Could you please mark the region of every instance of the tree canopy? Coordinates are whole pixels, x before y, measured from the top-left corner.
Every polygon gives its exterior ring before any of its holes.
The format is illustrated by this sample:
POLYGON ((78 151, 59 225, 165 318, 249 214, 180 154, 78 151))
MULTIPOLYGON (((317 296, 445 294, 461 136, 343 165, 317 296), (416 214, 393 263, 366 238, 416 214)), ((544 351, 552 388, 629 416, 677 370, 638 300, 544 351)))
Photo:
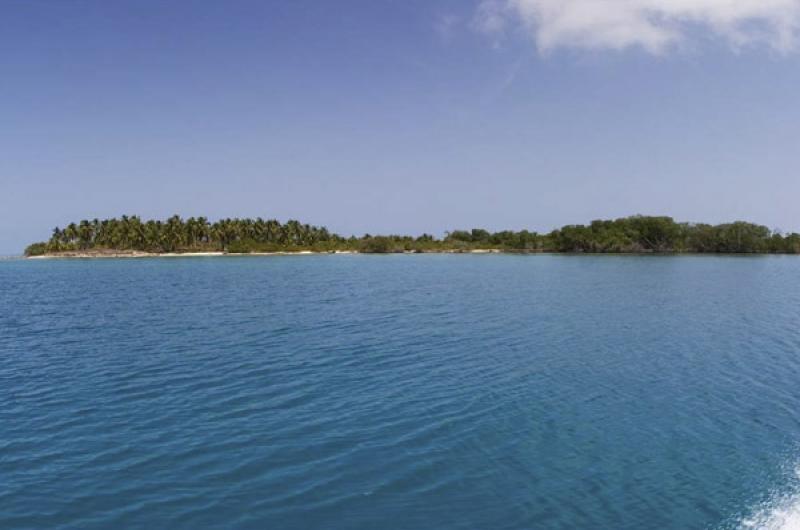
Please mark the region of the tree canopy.
POLYGON ((185 219, 175 215, 165 220, 142 220, 139 216, 124 216, 120 218, 84 220, 54 229, 49 240, 28 246, 25 252, 28 256, 65 252, 100 250, 139 251, 156 253, 173 252, 216 251, 235 253, 312 250, 321 252, 343 250, 371 253, 459 251, 485 249, 524 252, 643 253, 800 253, 800 233, 783 234, 763 226, 741 221, 716 225, 677 222, 666 216, 634 216, 610 220, 596 220, 587 225, 570 225, 542 234, 526 230, 490 232, 484 229, 454 230, 439 239, 427 233, 417 237, 405 235, 371 235, 343 237, 324 228, 291 220, 282 223, 274 219, 222 219, 211 223, 206 217, 192 217, 185 219))

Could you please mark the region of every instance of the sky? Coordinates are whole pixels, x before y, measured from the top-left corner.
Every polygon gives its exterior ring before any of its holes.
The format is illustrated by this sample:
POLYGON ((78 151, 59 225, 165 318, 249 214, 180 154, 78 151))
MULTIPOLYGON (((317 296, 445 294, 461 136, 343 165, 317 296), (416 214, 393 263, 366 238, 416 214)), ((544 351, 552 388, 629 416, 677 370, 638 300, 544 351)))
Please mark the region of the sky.
POLYGON ((0 7, 0 254, 19 254, 27 243, 48 238, 53 228, 76 220, 136 214, 149 219, 181 216, 294 218, 345 234, 382 233, 437 234, 460 228, 549 230, 562 225, 636 214, 670 215, 679 220, 713 223, 744 219, 786 231, 800 231, 800 0, 211 0, 5 0, 0 7))

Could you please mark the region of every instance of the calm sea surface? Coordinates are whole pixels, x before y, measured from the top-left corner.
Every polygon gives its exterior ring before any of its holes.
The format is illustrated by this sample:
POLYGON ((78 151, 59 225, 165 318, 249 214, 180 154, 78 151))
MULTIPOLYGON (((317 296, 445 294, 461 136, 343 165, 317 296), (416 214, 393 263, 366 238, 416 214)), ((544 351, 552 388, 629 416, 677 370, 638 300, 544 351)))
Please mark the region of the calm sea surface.
POLYGON ((4 529, 464 529, 635 529, 797 528, 800 522, 800 257, 674 257, 459 255, 311 256, 0 262, 0 527, 4 529))

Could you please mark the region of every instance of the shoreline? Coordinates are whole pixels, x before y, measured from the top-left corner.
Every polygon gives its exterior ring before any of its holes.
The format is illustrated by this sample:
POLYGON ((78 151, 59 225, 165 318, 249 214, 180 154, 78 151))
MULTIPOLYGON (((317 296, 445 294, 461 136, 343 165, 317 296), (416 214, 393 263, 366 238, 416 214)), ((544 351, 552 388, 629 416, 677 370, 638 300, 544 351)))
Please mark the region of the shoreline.
MULTIPOLYGON (((378 253, 363 252, 355 250, 316 251, 307 250, 293 251, 234 253, 218 251, 182 252, 156 253, 137 251, 71 251, 60 253, 50 253, 34 256, 21 256, 25 259, 37 260, 54 259, 108 259, 131 258, 166 258, 199 257, 276 256, 315 255, 333 255, 374 254, 482 254, 521 253, 500 249, 485 249, 455 250, 450 249, 446 250, 435 250, 419 252, 413 251, 378 253)), ((529 253, 542 253, 534 251, 529 253)))
POLYGON ((481 255, 490 254, 535 255, 596 256, 706 256, 754 257, 761 256, 789 256, 797 254, 777 253, 765 253, 699 252, 562 252, 550 250, 533 250, 499 249, 451 249, 391 252, 365 252, 357 250, 315 251, 308 250, 237 253, 218 251, 180 252, 157 253, 137 251, 71 251, 30 256, 21 255, 0 257, 0 260, 29 260, 132 259, 161 258, 212 257, 300 256, 323 255, 407 255, 430 254, 460 254, 481 255))

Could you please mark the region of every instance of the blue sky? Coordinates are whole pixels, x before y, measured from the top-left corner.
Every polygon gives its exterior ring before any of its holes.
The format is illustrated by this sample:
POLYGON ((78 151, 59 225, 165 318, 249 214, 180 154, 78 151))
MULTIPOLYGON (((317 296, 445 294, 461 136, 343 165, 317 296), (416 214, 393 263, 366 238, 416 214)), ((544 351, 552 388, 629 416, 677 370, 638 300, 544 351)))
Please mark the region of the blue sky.
POLYGON ((343 233, 390 232, 442 234, 447 229, 474 227, 547 230, 565 224, 633 214, 669 214, 680 220, 715 222, 743 219, 800 232, 800 60, 794 34, 800 15, 799 0, 620 0, 599 13, 591 0, 421 0, 165 1, 9 0, 0 10, 0 254, 18 254, 28 241, 46 239, 52 228, 78 219, 132 214, 163 218, 172 215, 293 217, 343 233))

